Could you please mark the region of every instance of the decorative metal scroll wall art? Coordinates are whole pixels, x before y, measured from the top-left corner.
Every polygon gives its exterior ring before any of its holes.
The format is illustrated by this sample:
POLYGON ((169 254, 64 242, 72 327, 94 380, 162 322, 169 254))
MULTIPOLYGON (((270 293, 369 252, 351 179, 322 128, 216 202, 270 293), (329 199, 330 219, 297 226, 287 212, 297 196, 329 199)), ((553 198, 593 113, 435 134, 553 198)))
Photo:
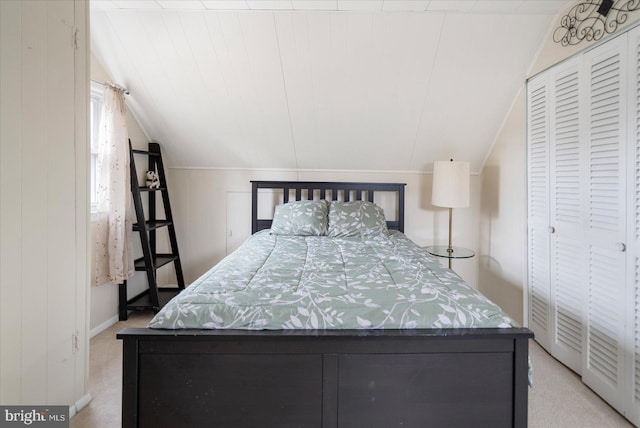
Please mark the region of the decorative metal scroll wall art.
POLYGON ((560 25, 554 32, 553 38, 556 43, 560 43, 564 46, 575 45, 584 40, 589 41, 598 41, 605 35, 615 32, 619 26, 627 21, 629 13, 640 9, 640 0, 590 0, 579 2, 569 10, 569 12, 561 18, 560 25))

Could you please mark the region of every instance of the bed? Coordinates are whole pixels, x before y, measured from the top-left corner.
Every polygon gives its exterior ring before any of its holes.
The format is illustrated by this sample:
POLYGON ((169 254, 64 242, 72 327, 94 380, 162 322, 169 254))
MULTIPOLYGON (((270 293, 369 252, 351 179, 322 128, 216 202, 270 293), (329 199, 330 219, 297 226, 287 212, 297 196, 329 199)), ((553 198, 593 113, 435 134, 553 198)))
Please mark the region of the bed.
POLYGON ((117 335, 123 342, 122 427, 470 427, 523 427, 527 426, 528 344, 532 331, 515 326, 494 304, 466 285, 454 272, 444 268, 404 235, 404 184, 252 181, 252 236, 244 245, 196 281, 158 313, 146 329, 124 329, 117 335), (374 202, 393 196, 392 220, 386 219, 374 202), (260 200, 278 205, 274 218, 260 218, 260 200), (391 275, 394 286, 380 280, 379 275, 391 275), (448 301, 434 301, 434 294, 445 295, 448 301), (391 287, 395 301, 384 300, 391 287), (327 227, 319 220, 324 214, 329 219, 327 227), (335 270, 338 265, 346 266, 343 272, 335 270))

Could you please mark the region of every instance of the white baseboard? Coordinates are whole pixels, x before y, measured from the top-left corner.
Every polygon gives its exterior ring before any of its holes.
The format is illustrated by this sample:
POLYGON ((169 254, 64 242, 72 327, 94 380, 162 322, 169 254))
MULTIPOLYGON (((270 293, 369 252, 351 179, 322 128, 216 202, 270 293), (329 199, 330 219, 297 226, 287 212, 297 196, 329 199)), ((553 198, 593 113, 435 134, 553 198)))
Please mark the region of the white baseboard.
POLYGON ((120 320, 116 314, 115 316, 109 319, 101 324, 90 330, 90 336, 89 338, 91 339, 110 327, 115 324, 120 320))
POLYGON ((70 419, 74 417, 78 412, 92 401, 92 397, 91 395, 87 393, 77 401, 76 402, 75 404, 70 406, 69 411, 69 417, 70 419))

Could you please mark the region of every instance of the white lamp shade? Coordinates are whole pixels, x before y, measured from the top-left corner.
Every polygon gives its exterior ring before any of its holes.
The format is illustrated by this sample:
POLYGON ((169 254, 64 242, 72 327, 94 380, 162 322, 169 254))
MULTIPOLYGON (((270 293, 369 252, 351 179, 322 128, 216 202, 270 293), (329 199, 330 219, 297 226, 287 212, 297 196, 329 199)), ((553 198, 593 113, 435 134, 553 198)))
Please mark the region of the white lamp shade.
POLYGON ((469 206, 470 196, 470 180, 469 176, 470 166, 469 162, 447 161, 435 161, 433 172, 432 204, 439 207, 456 208, 463 208, 469 206))

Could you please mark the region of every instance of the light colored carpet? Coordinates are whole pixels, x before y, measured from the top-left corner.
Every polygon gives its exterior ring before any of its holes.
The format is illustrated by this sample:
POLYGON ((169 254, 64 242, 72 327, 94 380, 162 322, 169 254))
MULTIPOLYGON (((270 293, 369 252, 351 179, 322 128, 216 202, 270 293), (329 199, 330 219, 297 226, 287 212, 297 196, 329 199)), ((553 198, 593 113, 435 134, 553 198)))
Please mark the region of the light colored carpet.
POLYGON ((552 357, 534 341, 530 341, 529 350, 533 368, 533 386, 529 391, 529 401, 528 405, 529 417, 528 427, 545 428, 567 428, 571 427, 582 428, 630 427, 634 426, 611 407, 582 382, 579 376, 552 357))
POLYGON ((92 339, 90 343, 90 365, 89 392, 94 399, 70 420, 70 428, 121 428, 121 402, 122 380, 122 342, 116 339, 117 332, 126 327, 146 327, 152 316, 151 312, 133 312, 127 321, 117 323, 92 339))
MULTIPOLYGON (((580 381, 578 376, 553 358, 536 343, 531 340, 530 351, 534 373, 534 385, 529 391, 529 427, 542 428, 579 428, 632 427, 632 425, 580 381)), ((151 317, 151 313, 132 313, 127 322, 119 322, 90 341, 90 392, 94 400, 78 413, 70 422, 70 428, 119 428, 121 423, 122 344, 116 338, 117 332, 125 327, 145 327, 151 317)))

